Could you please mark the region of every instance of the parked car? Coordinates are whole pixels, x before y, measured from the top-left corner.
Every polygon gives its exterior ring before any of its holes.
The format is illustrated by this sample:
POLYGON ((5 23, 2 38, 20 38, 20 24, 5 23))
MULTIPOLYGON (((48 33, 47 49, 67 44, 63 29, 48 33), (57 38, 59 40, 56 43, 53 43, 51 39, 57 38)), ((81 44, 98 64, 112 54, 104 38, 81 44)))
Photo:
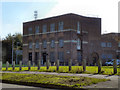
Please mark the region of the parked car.
MULTIPOLYGON (((113 63, 114 59, 112 59, 106 62, 104 63, 107 65, 113 65, 113 63)), ((120 59, 116 59, 117 63, 117 65, 120 65, 120 59)))

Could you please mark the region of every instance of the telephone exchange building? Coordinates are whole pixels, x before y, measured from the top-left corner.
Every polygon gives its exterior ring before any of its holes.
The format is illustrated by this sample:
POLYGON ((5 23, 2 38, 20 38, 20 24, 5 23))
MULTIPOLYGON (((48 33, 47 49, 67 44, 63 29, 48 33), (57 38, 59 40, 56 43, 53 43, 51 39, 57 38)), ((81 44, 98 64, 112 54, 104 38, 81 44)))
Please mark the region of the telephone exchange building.
POLYGON ((30 60, 33 62, 37 63, 38 60, 41 60, 41 64, 44 64, 46 61, 46 59, 49 59, 52 65, 58 58, 59 60, 61 65, 64 64, 68 65, 69 60, 72 60, 72 63, 75 64, 78 62, 80 62, 81 64, 82 59, 86 59, 87 61, 87 63, 93 62, 91 58, 92 58, 91 54, 92 55, 94 56, 95 52, 99 52, 98 50, 100 44, 99 42, 95 42, 100 39, 101 33, 101 18, 89 17, 87 17, 75 14, 69 13, 70 14, 66 14, 58 16, 48 18, 37 20, 26 22, 23 23, 23 63, 25 64, 30 60), (93 44, 95 43, 97 47, 93 47, 93 44))

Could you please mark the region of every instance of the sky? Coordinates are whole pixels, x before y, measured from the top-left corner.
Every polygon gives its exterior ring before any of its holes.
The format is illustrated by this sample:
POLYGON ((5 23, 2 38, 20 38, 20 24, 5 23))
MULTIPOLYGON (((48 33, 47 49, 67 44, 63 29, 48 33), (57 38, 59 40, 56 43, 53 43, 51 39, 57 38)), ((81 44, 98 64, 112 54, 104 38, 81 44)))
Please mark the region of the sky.
POLYGON ((37 10, 38 12, 38 19, 60 15, 68 13, 73 13, 85 16, 92 17, 98 17, 102 19, 101 25, 102 29, 102 33, 118 32, 118 3, 120 0, 25 0, 1 0, 0 3, 0 35, 2 39, 10 33, 12 34, 17 33, 22 33, 23 31, 23 22, 26 22, 34 20, 34 11, 37 10))

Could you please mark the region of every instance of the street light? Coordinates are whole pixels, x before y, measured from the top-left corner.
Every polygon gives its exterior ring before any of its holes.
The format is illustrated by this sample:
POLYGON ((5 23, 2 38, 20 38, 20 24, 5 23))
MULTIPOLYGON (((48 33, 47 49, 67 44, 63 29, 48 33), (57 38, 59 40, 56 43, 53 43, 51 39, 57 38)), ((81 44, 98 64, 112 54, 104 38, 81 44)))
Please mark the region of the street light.
POLYGON ((16 45, 16 65, 17 63, 17 56, 18 54, 17 49, 19 42, 17 42, 16 45))
POLYGON ((12 37, 12 66, 13 64, 13 59, 14 47, 14 34, 12 37))

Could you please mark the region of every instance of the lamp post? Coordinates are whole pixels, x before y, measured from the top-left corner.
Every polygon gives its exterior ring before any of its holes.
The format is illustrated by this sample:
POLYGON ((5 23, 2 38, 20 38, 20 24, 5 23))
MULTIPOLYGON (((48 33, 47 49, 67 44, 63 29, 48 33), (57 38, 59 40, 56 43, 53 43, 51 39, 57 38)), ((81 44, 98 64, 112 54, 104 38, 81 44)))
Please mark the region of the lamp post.
POLYGON ((17 57, 18 53, 17 50, 19 49, 17 49, 19 42, 17 42, 16 45, 16 65, 17 63, 17 57))
POLYGON ((12 66, 13 64, 13 60, 14 48, 14 36, 16 35, 13 35, 12 38, 12 66))

